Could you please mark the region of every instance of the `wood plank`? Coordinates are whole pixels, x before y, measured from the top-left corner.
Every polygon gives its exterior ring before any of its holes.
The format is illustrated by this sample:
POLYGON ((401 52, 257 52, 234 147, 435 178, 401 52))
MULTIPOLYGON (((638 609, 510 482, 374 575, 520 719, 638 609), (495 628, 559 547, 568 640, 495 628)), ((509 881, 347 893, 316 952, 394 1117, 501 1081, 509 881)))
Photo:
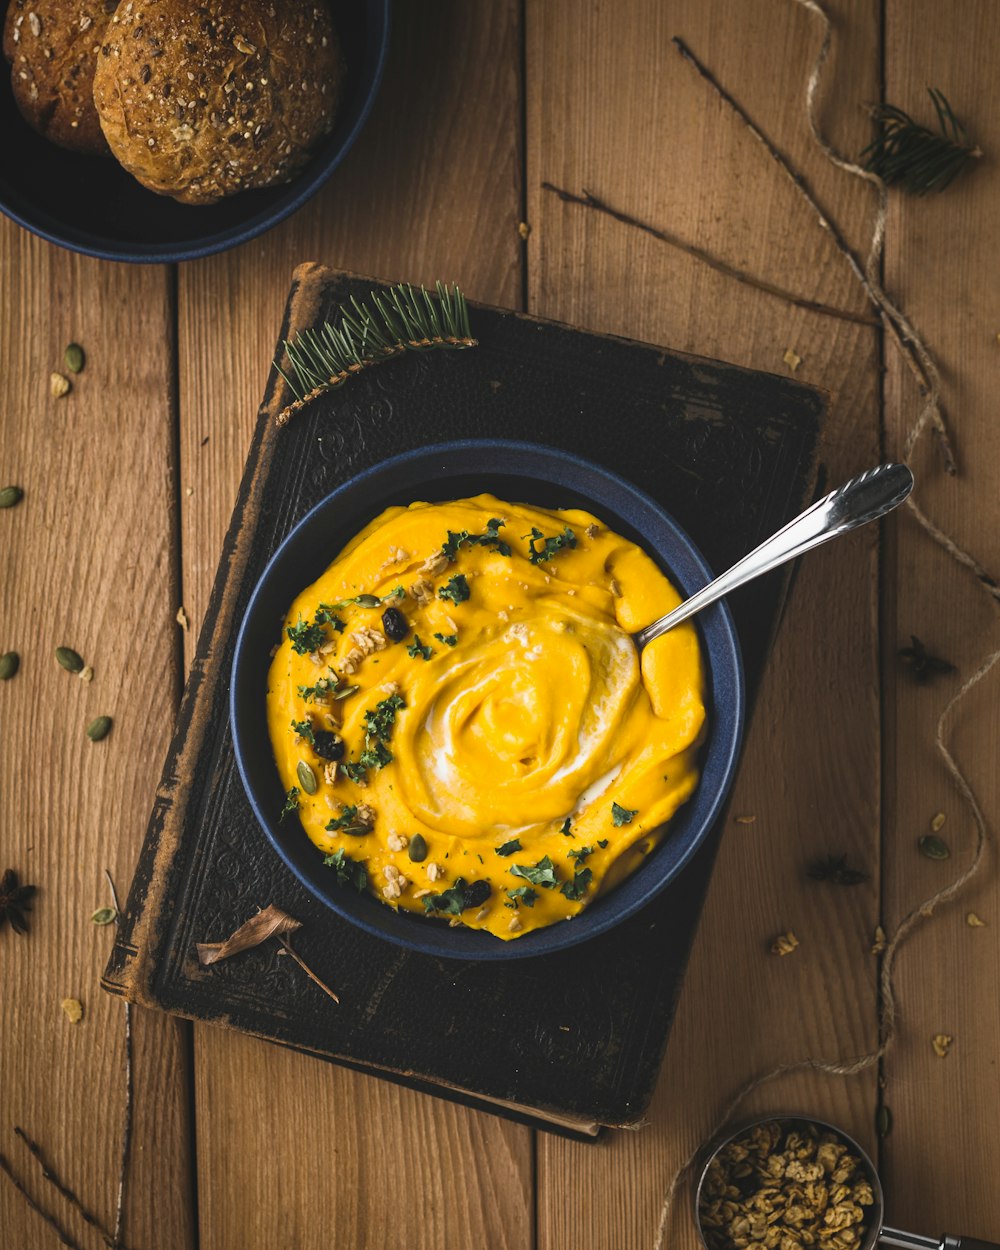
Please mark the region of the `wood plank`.
MULTIPOLYGON (((910 939, 899 955, 897 984, 900 1006, 900 1037, 884 1068, 894 1128, 884 1147, 889 1217, 906 1228, 1000 1239, 995 1165, 1000 1149, 1000 1086, 997 1081, 997 1037, 1000 1032, 1000 887, 993 850, 976 884, 910 939), (947 1059, 935 1056, 930 1041, 937 1032, 955 1037, 947 1059), (969 928, 964 917, 972 909, 989 927, 969 928)), ((887 281, 938 356, 961 468, 959 479, 946 478, 932 449, 922 449, 916 462, 918 500, 934 519, 995 572, 1000 568, 1000 452, 996 423, 997 309, 1000 171, 990 156, 942 196, 916 200, 893 194, 886 260, 887 281)), ((968 813, 933 748, 934 723, 950 697, 1000 640, 995 610, 977 585, 908 520, 898 528, 894 578, 888 584, 884 634, 886 708, 894 714, 893 752, 886 758, 885 908, 891 924, 969 864, 975 831, 968 813), (896 666, 895 653, 912 632, 958 666, 959 675, 919 688, 896 666), (941 834, 951 847, 952 859, 936 864, 918 855, 915 843, 938 810, 947 816, 941 834)), ((886 6, 886 98, 930 124, 934 115, 925 88, 940 87, 987 154, 1000 152, 1000 124, 994 104, 995 68, 1000 51, 996 8, 982 0, 964 0, 945 9, 921 0, 886 6)), ((995 714, 999 675, 993 672, 954 717, 954 747, 995 829, 1000 802, 1000 724, 995 714)), ((889 447, 898 451, 919 407, 912 380, 890 353, 886 412, 889 447)))
MULTIPOLYGON (((204 610, 294 265, 310 258, 395 280, 458 280, 469 296, 511 306, 520 296, 520 34, 517 2, 471 7, 455 1, 429 9, 398 5, 392 52, 380 100, 361 140, 323 192, 290 222, 232 254, 183 267, 179 290, 184 599, 195 628, 204 610)), ((531 1135, 527 1130, 244 1038, 199 1027, 196 1031, 197 1115, 201 1245, 206 1250, 294 1244, 298 1250, 336 1245, 525 1247, 531 1240, 531 1135)))
MULTIPOLYGON (((137 856, 179 693, 179 657, 173 611, 175 570, 171 548, 175 516, 170 302, 166 270, 86 261, 36 239, 4 219, 0 224, 0 368, 6 384, 0 433, 0 477, 25 488, 23 503, 0 514, 0 651, 15 649, 22 655, 19 675, 0 687, 0 794, 0 869, 11 867, 39 889, 26 938, 0 931, 0 963, 6 1015, 0 1045, 0 1148, 38 1196, 78 1234, 84 1226, 42 1182, 11 1128, 16 1123, 41 1143, 62 1177, 105 1220, 114 1221, 124 1089, 122 1004, 98 990, 113 931, 92 925, 91 912, 109 901, 102 870, 108 866, 124 893, 137 856), (48 382, 71 339, 84 344, 88 363, 67 398, 52 399, 48 382), (87 686, 56 665, 54 647, 72 645, 96 670, 87 686), (92 745, 83 731, 96 714, 112 714, 115 726, 106 741, 92 745), (82 1001, 84 1018, 72 1026, 59 1008, 64 996, 82 1001)), ((184 1248, 193 1244, 185 1032, 178 1022, 135 1013, 137 1102, 127 1234, 133 1245, 184 1248)), ((49 1245, 51 1235, 5 1180, 0 1185, 0 1225, 5 1245, 49 1245)))
MULTIPOLYGON (((670 36, 681 35, 799 164, 857 246, 864 237, 866 197, 849 179, 830 170, 810 143, 800 100, 818 38, 805 12, 756 0, 741 6, 738 23, 726 3, 637 1, 627 6, 581 6, 549 1, 527 4, 528 284, 530 311, 780 373, 787 347, 803 358, 797 376, 831 390, 831 410, 822 454, 831 480, 847 477, 879 457, 877 344, 873 330, 800 310, 734 283, 653 239, 542 192, 543 179, 577 191, 583 187, 730 262, 815 299, 861 311, 863 302, 834 247, 763 153, 672 48, 670 36)), ((868 951, 878 912, 880 778, 876 655, 877 534, 865 533, 810 557, 800 571, 756 714, 732 812, 757 817, 727 830, 648 1126, 595 1148, 539 1136, 539 1247, 651 1247, 669 1176, 711 1130, 732 1093, 753 1075, 806 1056, 854 1056, 877 1044, 875 962, 868 951), (872 873, 871 882, 849 891, 805 882, 806 862, 834 851, 872 873), (802 944, 787 960, 768 955, 770 939, 790 927, 802 944)), ((878 28, 871 5, 846 0, 833 6, 843 38, 827 120, 837 141, 856 150, 866 134, 861 103, 878 95, 878 28)), ((875 1076, 845 1081, 813 1076, 786 1080, 759 1093, 744 1111, 797 1108, 829 1116, 871 1144, 875 1076)), ((685 1194, 665 1244, 673 1248, 696 1246, 685 1194)))

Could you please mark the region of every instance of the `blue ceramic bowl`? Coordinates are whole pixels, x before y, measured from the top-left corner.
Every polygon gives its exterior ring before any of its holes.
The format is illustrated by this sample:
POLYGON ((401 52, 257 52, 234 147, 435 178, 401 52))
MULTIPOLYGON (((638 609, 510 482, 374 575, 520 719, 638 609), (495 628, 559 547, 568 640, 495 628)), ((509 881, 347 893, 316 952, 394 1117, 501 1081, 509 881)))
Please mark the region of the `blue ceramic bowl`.
POLYGON ((280 622, 294 598, 326 568, 344 544, 386 506, 422 500, 438 502, 489 491, 504 499, 548 507, 581 507, 593 512, 612 528, 643 546, 657 561, 686 598, 713 576, 689 538, 654 501, 617 475, 561 451, 524 443, 462 440, 397 456, 350 480, 310 511, 295 527, 274 554, 252 596, 236 644, 231 690, 231 720, 237 764, 255 815, 279 855, 308 890, 344 918, 381 938, 436 956, 483 960, 517 958, 554 952, 591 938, 630 917, 673 881, 701 845, 721 809, 736 769, 744 715, 745 691, 740 652, 731 616, 724 602, 708 608, 697 617, 708 674, 708 736, 702 754, 702 776, 694 795, 672 820, 669 833, 635 873, 572 919, 505 943, 487 933, 448 927, 445 922, 393 910, 370 896, 339 887, 298 822, 277 823, 284 797, 266 725, 266 677, 280 622))
POLYGON ((306 168, 287 185, 245 192, 208 206, 184 205, 145 189, 112 158, 80 155, 61 149, 34 132, 22 119, 12 96, 7 62, 0 57, 0 134, 3 138, 0 168, 0 210, 23 226, 54 243, 91 256, 128 262, 170 262, 192 259, 222 251, 257 236, 293 213, 320 188, 353 144, 368 115, 379 86, 388 45, 391 0, 332 0, 331 8, 343 48, 347 71, 344 95, 333 131, 318 145, 306 168))

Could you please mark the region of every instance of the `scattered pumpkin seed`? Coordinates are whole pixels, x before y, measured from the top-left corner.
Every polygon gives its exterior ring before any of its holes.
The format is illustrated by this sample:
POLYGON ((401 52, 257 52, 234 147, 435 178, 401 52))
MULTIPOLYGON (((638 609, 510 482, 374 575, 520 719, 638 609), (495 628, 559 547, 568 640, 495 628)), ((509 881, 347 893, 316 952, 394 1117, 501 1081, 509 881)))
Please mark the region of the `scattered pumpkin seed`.
POLYGON ((10 485, 0 489, 0 508, 4 509, 14 507, 20 502, 23 497, 23 490, 19 487, 15 485, 10 485))
POLYGON ((883 1104, 877 1108, 875 1124, 878 1136, 884 1138, 888 1136, 891 1131, 892 1125, 892 1116, 890 1108, 887 1105, 883 1104))
POLYGON ((966 916, 966 922, 969 927, 986 927, 986 922, 979 917, 976 913, 970 911, 966 916))
POLYGON ((0 656, 0 680, 6 681, 14 677, 18 671, 19 665, 19 656, 15 651, 11 651, 0 656))
POLYGON ((299 760, 297 767, 297 775, 301 788, 306 794, 313 795, 317 792, 318 786, 318 780, 316 775, 309 763, 304 760, 299 760))
POLYGON ((931 822, 931 830, 935 833, 939 832, 943 826, 946 818, 944 812, 938 812, 933 818, 931 822))
POLYGON ((72 998, 65 998, 61 1000, 61 1008, 70 1022, 75 1024, 82 1018, 83 1012, 83 1007, 79 1000, 72 998))
POLYGON ((417 863, 422 862, 426 859, 428 852, 428 847, 425 838, 420 833, 416 833, 410 839, 407 848, 408 856, 411 862, 417 863))
POLYGON ((51 395, 55 398, 61 398, 66 396, 71 389, 71 382, 63 375, 57 372, 53 372, 50 376, 50 387, 51 395))
POLYGON ((94 911, 91 917, 92 923, 99 926, 105 926, 116 920, 117 913, 114 907, 105 906, 94 911))
POLYGON ((112 718, 108 716, 99 716, 92 721, 87 727, 86 732, 89 739, 93 742, 97 742, 102 740, 110 733, 112 726, 112 718))
POLYGON ((84 662, 81 656, 73 649, 65 646, 61 646, 56 648, 55 654, 58 662, 66 671, 76 674, 80 673, 84 667, 84 662))
POLYGON ((933 833, 921 837, 918 841, 918 847, 921 853, 926 857, 933 860, 944 860, 950 858, 950 850, 947 844, 933 833))
POLYGON ((72 342, 67 347, 64 354, 64 359, 66 367, 74 374, 79 374, 83 369, 85 362, 85 354, 83 349, 79 344, 72 342))

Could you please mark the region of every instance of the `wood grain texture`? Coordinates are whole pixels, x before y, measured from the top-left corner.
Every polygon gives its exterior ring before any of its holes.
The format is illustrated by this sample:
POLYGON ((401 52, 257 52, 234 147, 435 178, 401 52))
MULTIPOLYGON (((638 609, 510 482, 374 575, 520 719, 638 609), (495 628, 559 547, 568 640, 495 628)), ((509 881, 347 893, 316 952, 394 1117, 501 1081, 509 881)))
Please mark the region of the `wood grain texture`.
MULTIPOLYGON (((196 628, 203 614, 294 265, 312 258, 397 281, 457 280, 470 297, 516 306, 520 293, 519 7, 511 1, 487 6, 401 4, 396 8, 393 47, 379 101, 362 139, 322 192, 289 222, 243 249, 181 269, 179 290, 184 602, 196 628)), ((195 1035, 201 1250, 293 1245, 299 1250, 315 1247, 525 1247, 531 1239, 531 1135, 527 1130, 244 1038, 199 1026, 195 1035)))
MULTIPOLYGON (((831 480, 841 479, 877 460, 879 443, 876 339, 873 331, 804 312, 741 286, 651 239, 541 191, 545 179, 578 192, 582 187, 724 258, 812 298, 860 310, 862 301, 840 255, 763 152, 676 53, 669 37, 680 34, 800 166, 857 246, 864 237, 866 200, 850 180, 829 170, 811 144, 799 101, 817 41, 806 14, 793 5, 692 3, 604 6, 530 2, 527 11, 529 310, 777 372, 789 347, 803 359, 797 376, 830 389, 831 405, 822 456, 831 480)), ((596 1149, 539 1137, 539 1247, 652 1246, 666 1181, 708 1132, 733 1092, 750 1077, 804 1056, 852 1057, 876 1045, 875 963, 869 952, 878 906, 879 806, 876 591, 876 534, 871 531, 810 557, 800 570, 758 707, 732 811, 757 818, 730 828, 723 845, 647 1129, 615 1136, 596 1149), (804 882, 807 861, 830 852, 847 853, 873 880, 849 891, 804 882), (768 955, 770 939, 790 927, 802 943, 790 959, 768 955)), ((878 96, 878 28, 868 4, 835 5, 844 40, 838 59, 838 92, 828 120, 839 143, 858 148, 866 131, 859 103, 878 96)), ((871 1143, 875 1073, 851 1082, 815 1077, 786 1080, 759 1094, 744 1110, 801 1108, 824 1113, 871 1143)), ((696 1245, 684 1193, 665 1244, 685 1248, 696 1245)))
MULTIPOLYGON (((925 509, 996 574, 1000 565, 1000 465, 997 454, 996 393, 1000 324, 996 295, 1000 277, 998 216, 1000 124, 995 105, 995 68, 1000 51, 1000 27, 994 6, 967 0, 941 9, 924 1, 890 7, 886 30, 886 97, 921 119, 932 119, 926 87, 940 87, 984 150, 991 154, 945 194, 920 201, 893 195, 886 261, 886 279, 938 356, 962 473, 947 479, 929 446, 917 457, 918 498, 925 509)), ((889 1215, 905 1228, 1000 1239, 996 1161, 1000 1151, 1000 1084, 997 1073, 1000 1020, 1000 887, 995 847, 973 887, 910 940, 900 954, 897 980, 902 1009, 899 1042, 886 1061, 886 1097, 895 1124, 884 1149, 889 1215), (930 1045, 937 1032, 955 1037, 949 1057, 938 1059, 930 1045), (987 923, 985 928, 969 928, 965 918, 972 909, 987 923)), ((893 712, 886 765, 885 912, 890 925, 968 864, 974 835, 970 817, 932 747, 935 721, 951 696, 1000 642, 997 611, 979 588, 906 517, 898 530, 884 623, 886 707, 893 712), (959 674, 919 688, 896 666, 895 653, 912 632, 959 667, 959 674), (916 841, 939 810, 947 817, 940 834, 951 846, 952 858, 943 864, 925 860, 916 850, 916 841)), ((1000 674, 994 671, 970 696, 954 718, 953 747, 989 816, 1000 810, 1000 726, 996 714, 1000 674)), ((919 410, 912 381, 890 353, 886 412, 889 447, 897 450, 919 410)))
MULTIPOLYGON (((58 250, 3 220, 0 225, 0 369, 6 385, 0 432, 0 477, 24 487, 24 502, 0 515, 0 649, 20 652, 20 672, 0 688, 0 869, 10 866, 39 888, 27 938, 0 931, 0 981, 5 1009, 0 1041, 0 1147, 37 1196, 77 1233, 84 1228, 40 1178, 11 1131, 15 1123, 40 1142, 61 1175, 104 1220, 114 1222, 124 1087, 122 1005, 98 991, 112 933, 90 923, 93 909, 110 901, 102 870, 107 865, 124 893, 141 841, 179 690, 179 659, 170 606, 174 576, 170 305, 165 270, 100 264, 58 250), (87 364, 68 397, 52 399, 48 382, 71 339, 86 346, 87 364), (90 686, 58 667, 53 653, 58 644, 73 646, 96 670, 90 686), (109 738, 90 744, 84 728, 99 713, 115 718, 109 738), (81 1000, 85 1015, 72 1026, 59 1008, 64 996, 81 1000)), ((184 1250, 192 1244, 187 1075, 182 1027, 171 1019, 135 1014, 137 1103, 128 1235, 134 1245, 184 1250)), ((52 1236, 5 1180, 0 1187, 0 1241, 9 1246, 47 1246, 52 1236)))

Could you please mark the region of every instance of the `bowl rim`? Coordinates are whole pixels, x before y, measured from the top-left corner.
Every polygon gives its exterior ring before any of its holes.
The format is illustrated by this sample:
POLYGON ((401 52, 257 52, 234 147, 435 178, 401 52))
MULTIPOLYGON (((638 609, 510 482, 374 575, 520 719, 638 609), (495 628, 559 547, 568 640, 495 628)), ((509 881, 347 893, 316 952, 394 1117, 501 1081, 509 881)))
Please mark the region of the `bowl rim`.
POLYGON ((378 10, 381 21, 382 35, 375 60, 373 74, 357 116, 336 150, 310 175, 299 174, 288 184, 289 196, 278 205, 257 212, 239 226, 232 226, 202 238, 200 242, 181 245, 166 243, 132 244, 122 249, 112 248, 98 236, 69 237, 28 218, 21 212, 0 199, 0 212, 37 237, 73 252, 96 259, 138 264, 169 264, 211 256, 241 245, 265 233, 292 215, 321 188, 349 153, 369 117, 380 87, 391 41, 391 0, 370 0, 371 7, 378 10))
MULTIPOLYGON (((415 928, 412 936, 393 933, 343 903, 338 887, 324 889, 284 843, 274 819, 261 801, 248 769, 238 704, 244 684, 243 673, 247 636, 275 572, 281 566, 286 551, 324 511, 335 508, 341 497, 404 465, 445 456, 490 452, 553 461, 574 470, 597 475, 603 484, 657 517, 679 545, 672 558, 687 562, 707 583, 714 575, 698 548, 666 509, 624 477, 589 460, 555 447, 518 440, 462 439, 415 448, 386 459, 346 480, 314 505, 290 529, 269 558, 245 607, 234 647, 229 694, 229 712, 233 749, 241 781, 253 814, 273 849, 311 896, 369 934, 407 949, 445 958, 477 961, 536 957, 577 945, 621 924, 650 903, 681 874, 699 850, 714 827, 731 789, 741 750, 746 711, 746 689, 741 648, 728 604, 719 600, 699 616, 703 653, 709 651, 704 629, 712 629, 728 663, 728 716, 721 723, 728 731, 716 745, 723 782, 709 798, 699 826, 687 836, 686 844, 668 871, 647 875, 646 888, 625 905, 594 916, 592 908, 613 898, 621 887, 644 876, 640 868, 603 899, 595 901, 568 925, 548 926, 535 932, 548 936, 544 944, 531 942, 534 932, 516 941, 505 941, 473 931, 474 938, 490 937, 490 943, 474 950, 449 948, 447 936, 452 930, 428 924, 425 934, 415 928)), ((423 478, 415 484, 413 498, 418 498, 421 486, 447 479, 423 478)), ((678 581, 665 554, 657 560, 678 581)), ((492 467, 479 470, 486 478, 505 471, 492 467)), ((541 473, 538 482, 559 487, 559 483, 541 473)), ((705 662, 710 691, 714 687, 712 667, 705 662)), ((405 915, 407 922, 424 925, 424 917, 405 915)), ((691 802, 698 794, 705 772, 704 766, 691 802)), ((468 476, 472 471, 464 467, 453 476, 468 476)), ((653 853, 668 844, 666 838, 653 853)), ((371 897, 372 906, 383 906, 371 897)))

